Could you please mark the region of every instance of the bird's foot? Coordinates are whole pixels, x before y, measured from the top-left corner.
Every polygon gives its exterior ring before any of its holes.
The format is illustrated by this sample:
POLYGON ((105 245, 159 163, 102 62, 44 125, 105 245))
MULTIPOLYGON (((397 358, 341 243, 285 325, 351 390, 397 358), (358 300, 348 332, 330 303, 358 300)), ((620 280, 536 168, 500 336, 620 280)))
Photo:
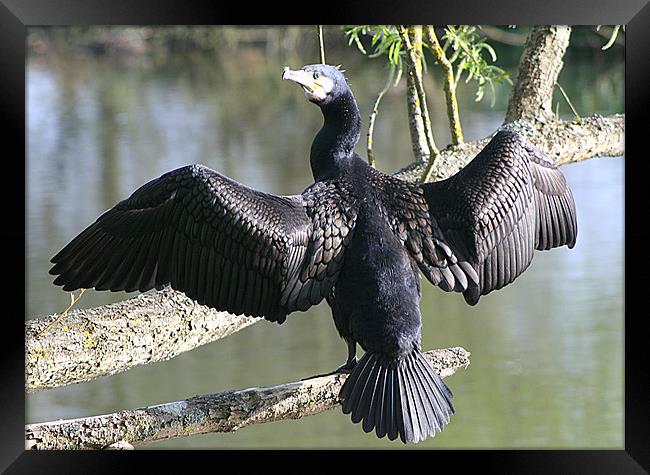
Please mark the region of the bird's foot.
POLYGON ((333 373, 349 373, 356 365, 358 361, 356 356, 352 357, 352 358, 347 360, 346 363, 337 368, 333 373))
POLYGON ((337 374, 345 374, 350 373, 357 363, 357 359, 356 356, 348 360, 342 365, 333 371, 326 373, 316 375, 301 379, 303 381, 314 378, 329 376, 337 374))

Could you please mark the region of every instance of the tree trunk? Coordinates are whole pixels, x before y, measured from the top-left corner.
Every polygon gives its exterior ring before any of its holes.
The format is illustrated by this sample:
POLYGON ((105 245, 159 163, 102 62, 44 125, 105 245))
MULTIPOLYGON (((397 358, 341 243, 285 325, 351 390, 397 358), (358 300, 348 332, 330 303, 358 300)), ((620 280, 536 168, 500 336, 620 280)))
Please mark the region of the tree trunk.
POLYGON ((571 28, 567 26, 546 26, 532 28, 525 43, 524 50, 518 69, 517 79, 510 98, 506 115, 506 123, 522 119, 543 123, 554 119, 552 108, 552 99, 554 87, 563 65, 563 57, 569 42, 571 28))

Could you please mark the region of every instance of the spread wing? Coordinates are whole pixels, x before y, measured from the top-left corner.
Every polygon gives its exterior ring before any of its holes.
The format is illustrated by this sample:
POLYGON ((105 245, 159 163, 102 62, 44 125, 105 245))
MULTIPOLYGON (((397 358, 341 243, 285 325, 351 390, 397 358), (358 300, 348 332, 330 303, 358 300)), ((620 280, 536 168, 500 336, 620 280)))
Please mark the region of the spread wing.
POLYGON ((317 193, 308 193, 304 196, 277 196, 252 190, 202 165, 191 165, 167 173, 143 185, 128 198, 106 212, 76 237, 52 259, 51 274, 59 276, 53 282, 67 290, 82 288, 117 291, 144 291, 169 284, 202 304, 232 313, 259 316, 281 324, 292 311, 306 309, 322 300, 333 286, 342 263, 344 248, 351 236, 356 215, 345 207, 336 187, 326 183, 321 185, 317 193))
POLYGON ((446 238, 430 213, 429 205, 420 186, 372 170, 371 180, 375 188, 382 190, 382 210, 395 235, 399 238, 421 271, 431 283, 447 291, 465 291, 472 282, 478 283, 478 276, 473 267, 466 262, 459 260, 448 244, 446 238))
POLYGON ((460 287, 468 304, 476 304, 481 296, 509 284, 527 268, 532 260, 535 249, 543 250, 565 245, 574 246, 577 234, 577 217, 573 197, 564 177, 553 162, 533 146, 520 133, 502 129, 470 163, 455 175, 443 181, 421 185, 428 206, 433 227, 438 228, 462 269, 471 266, 478 276, 478 282, 468 278, 467 287, 456 285, 455 291, 460 287))

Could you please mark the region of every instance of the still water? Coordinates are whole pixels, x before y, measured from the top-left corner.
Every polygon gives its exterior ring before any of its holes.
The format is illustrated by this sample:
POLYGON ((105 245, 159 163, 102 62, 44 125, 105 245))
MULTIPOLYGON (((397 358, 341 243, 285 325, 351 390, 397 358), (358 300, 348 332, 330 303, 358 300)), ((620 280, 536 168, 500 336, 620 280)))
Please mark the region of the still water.
MULTIPOLYGON (((62 311, 70 296, 54 285, 48 273, 50 257, 104 211, 145 182, 169 170, 190 163, 202 163, 252 187, 276 194, 298 194, 312 181, 307 157, 311 141, 322 121, 319 111, 305 100, 297 86, 279 80, 283 66, 299 67, 305 59, 268 57, 253 49, 223 58, 187 55, 158 61, 79 57, 31 57, 27 71, 28 156, 27 161, 27 318, 62 311)), ((512 285, 481 299, 477 307, 466 306, 461 295, 447 294, 427 284, 422 286, 423 349, 461 345, 472 353, 470 366, 448 379, 457 412, 444 432, 416 446, 422 448, 623 448, 623 158, 600 158, 562 167, 574 194, 578 212, 579 233, 576 248, 537 253, 529 270, 512 285)), ((283 326, 263 321, 226 338, 166 361, 98 380, 27 396, 27 423, 93 415, 181 399, 191 395, 288 382, 333 369, 344 361, 347 349, 336 333, 327 305, 292 315, 283 326)), ((403 446, 365 433, 337 410, 304 419, 253 426, 231 434, 211 434, 151 444, 149 448, 398 448, 403 446)), ((623 64, 567 64, 560 79, 580 113, 623 112, 623 64)), ((392 173, 412 161, 403 86, 398 86, 386 95, 375 130, 375 149, 380 169, 392 173)), ((365 127, 376 94, 384 84, 383 64, 363 58, 354 50, 337 52, 332 61, 343 63, 362 112, 365 127)), ((495 107, 473 103, 473 88, 461 86, 459 102, 466 141, 492 134, 502 120, 510 88, 500 87, 495 107)), ((428 78, 430 109, 439 146, 449 142, 440 84, 428 78)), ((128 295, 88 291, 77 307, 90 307, 124 299, 128 295)), ((365 157, 363 143, 356 148, 365 157)), ((560 114, 569 109, 561 103, 560 114)))

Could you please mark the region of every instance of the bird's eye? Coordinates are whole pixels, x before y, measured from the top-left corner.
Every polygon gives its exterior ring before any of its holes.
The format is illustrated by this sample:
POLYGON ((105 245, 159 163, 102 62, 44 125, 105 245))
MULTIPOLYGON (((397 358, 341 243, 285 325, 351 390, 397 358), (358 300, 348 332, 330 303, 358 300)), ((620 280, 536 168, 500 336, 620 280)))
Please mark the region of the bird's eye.
POLYGON ((318 72, 314 72, 313 75, 313 79, 315 79, 315 80, 319 78, 320 77, 320 73, 318 72))

